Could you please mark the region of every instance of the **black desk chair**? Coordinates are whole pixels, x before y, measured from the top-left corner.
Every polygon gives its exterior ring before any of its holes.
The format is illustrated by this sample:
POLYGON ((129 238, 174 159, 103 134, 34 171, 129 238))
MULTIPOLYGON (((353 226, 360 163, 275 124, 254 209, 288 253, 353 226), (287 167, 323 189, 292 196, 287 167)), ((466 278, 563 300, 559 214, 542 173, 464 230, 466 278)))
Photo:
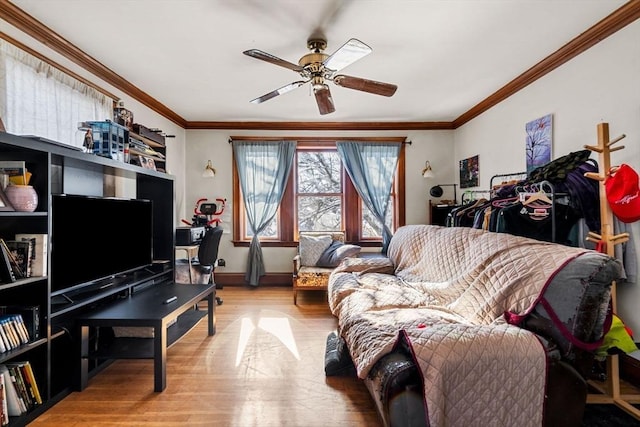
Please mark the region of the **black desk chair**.
MULTIPOLYGON (((216 266, 217 266, 219 245, 223 232, 222 227, 219 226, 208 229, 205 233, 199 246, 197 258, 190 259, 180 259, 176 260, 176 283, 215 283, 213 273, 216 266), (184 278, 188 276, 188 281, 184 278), (187 274, 185 275, 185 269, 187 274)), ((220 297, 216 297, 217 304, 221 305, 223 301, 220 297)))

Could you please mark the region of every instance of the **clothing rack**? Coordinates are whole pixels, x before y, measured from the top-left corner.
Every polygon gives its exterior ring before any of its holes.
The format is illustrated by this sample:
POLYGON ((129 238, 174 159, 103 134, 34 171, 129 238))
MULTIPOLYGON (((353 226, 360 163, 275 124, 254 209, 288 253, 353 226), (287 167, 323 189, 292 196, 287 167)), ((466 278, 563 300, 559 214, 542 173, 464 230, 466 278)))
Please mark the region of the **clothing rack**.
POLYGON ((523 172, 517 172, 493 175, 490 180, 490 189, 493 193, 496 188, 502 185, 506 185, 505 180, 503 179, 501 183, 494 185, 494 179, 500 178, 511 178, 506 182, 513 181, 519 181, 524 180, 527 176, 527 171, 523 172))
POLYGON ((472 197, 476 195, 489 195, 489 199, 492 195, 492 191, 490 190, 466 190, 468 191, 464 191, 461 197, 461 204, 465 205, 463 204, 470 202, 475 199, 471 198, 467 200, 465 196, 469 196, 472 197))
POLYGON ((556 195, 555 189, 552 183, 548 181, 544 180, 539 182, 527 184, 527 186, 536 191, 540 191, 547 195, 551 201, 551 241, 556 243, 556 224, 555 207, 556 195))
MULTIPOLYGON (((614 235, 613 216, 607 200, 604 184, 607 175, 611 168, 610 153, 624 148, 624 146, 612 146, 626 136, 624 134, 612 140, 609 139, 609 128, 608 123, 598 123, 597 128, 598 145, 594 146, 587 145, 583 147, 599 154, 600 173, 585 173, 586 177, 599 181, 599 196, 601 220, 601 230, 600 234, 589 232, 587 240, 602 244, 606 247, 606 254, 613 257, 615 245, 623 243, 629 240, 629 233, 614 235)), ((620 374, 619 355, 610 355, 607 359, 607 378, 604 386, 594 381, 589 381, 590 385, 601 394, 588 394, 587 403, 600 404, 614 404, 640 420, 640 409, 634 407, 631 403, 640 403, 640 395, 634 394, 621 394, 619 372, 620 374)), ((616 290, 616 283, 612 281, 611 302, 613 312, 617 313, 616 290)))
MULTIPOLYGON (((543 180, 543 181, 527 184, 528 187, 535 188, 539 191, 542 191, 547 194, 551 201, 551 241, 556 242, 556 229, 555 206, 556 197, 561 195, 560 193, 556 193, 553 185, 550 181, 543 180)), ((496 189, 503 185, 515 184, 526 179, 529 173, 525 172, 516 172, 492 175, 490 182, 490 192, 492 198, 495 195, 496 189), (498 178, 503 178, 500 184, 494 184, 494 180, 498 178), (505 182, 504 178, 509 178, 508 182, 505 182)))

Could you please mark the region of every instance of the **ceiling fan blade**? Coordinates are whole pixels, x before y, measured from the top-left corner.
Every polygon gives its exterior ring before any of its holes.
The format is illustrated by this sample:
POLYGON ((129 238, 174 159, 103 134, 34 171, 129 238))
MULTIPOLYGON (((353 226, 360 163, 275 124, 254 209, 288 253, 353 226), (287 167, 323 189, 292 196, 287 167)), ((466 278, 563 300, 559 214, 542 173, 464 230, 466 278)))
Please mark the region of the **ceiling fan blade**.
POLYGON ((303 67, 282 59, 260 50, 256 49, 251 49, 243 52, 245 55, 268 62, 297 72, 303 71, 303 67))
POLYGON ((266 94, 252 100, 250 102, 255 104, 259 104, 275 97, 286 93, 296 89, 308 81, 296 81, 266 94))
POLYGON ((354 38, 352 38, 343 45, 323 62, 325 67, 336 72, 344 68, 362 58, 372 52, 372 49, 364 43, 354 38))
POLYGON ((391 97, 396 91, 398 86, 391 84, 355 77, 344 75, 338 75, 333 78, 334 83, 339 86, 347 88, 384 96, 391 97))
POLYGON ((319 111, 321 115, 329 114, 335 111, 335 109, 329 88, 325 83, 321 85, 314 85, 314 92, 319 111))

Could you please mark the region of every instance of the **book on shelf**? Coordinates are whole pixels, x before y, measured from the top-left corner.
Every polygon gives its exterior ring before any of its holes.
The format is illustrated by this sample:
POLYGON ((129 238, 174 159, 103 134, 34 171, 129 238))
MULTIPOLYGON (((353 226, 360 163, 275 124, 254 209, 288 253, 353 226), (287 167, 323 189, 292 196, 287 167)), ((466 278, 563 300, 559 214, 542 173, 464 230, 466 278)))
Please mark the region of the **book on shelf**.
POLYGON ((0 319, 6 319, 10 321, 14 328, 21 343, 21 344, 25 344, 30 341, 29 337, 29 333, 21 314, 17 314, 11 313, 13 314, 6 314, 0 315, 0 319))
POLYGON ((0 347, 4 347, 4 351, 8 351, 18 347, 21 345, 26 344, 30 341, 30 335, 22 317, 20 314, 4 314, 0 316, 0 340, 4 344, 0 347))
POLYGON ((15 375, 19 393, 25 403, 28 410, 32 409, 36 405, 42 404, 41 396, 29 361, 19 361, 17 362, 5 363, 9 370, 11 372, 15 375))
POLYGON ((27 412, 33 408, 34 404, 32 397, 21 371, 18 365, 14 363, 7 363, 6 365, 10 373, 15 379, 16 389, 19 399, 24 404, 24 408, 27 412))
POLYGON ((31 277, 31 261, 33 249, 33 243, 28 240, 23 241, 21 240, 6 240, 5 242, 13 258, 16 262, 19 269, 25 278, 31 277))
POLYGON ((12 323, 5 319, 6 320, 0 320, 0 327, 4 330, 5 344, 11 350, 16 348, 20 345, 17 337, 13 329, 12 323))
POLYGON ((13 254, 9 248, 5 240, 0 238, 0 246, 2 246, 3 251, 8 259, 15 278, 20 279, 25 277, 25 275, 13 254))
POLYGON ((5 174, 9 176, 9 182, 14 184, 21 185, 26 185, 29 183, 29 179, 31 175, 27 170, 24 161, 0 161, 0 174, 5 174))
POLYGON ((21 404, 16 388, 15 383, 15 378, 12 377, 6 365, 0 365, 0 373, 4 378, 5 390, 7 398, 7 412, 9 416, 19 416, 26 412, 26 407, 24 407, 24 403, 21 404))
POLYGON ((0 425, 4 426, 8 425, 9 421, 6 392, 5 385, 4 375, 0 375, 0 425))
POLYGON ((22 233, 15 235, 15 240, 20 241, 31 241, 33 244, 33 249, 31 255, 31 275, 35 277, 47 276, 48 236, 47 234, 36 234, 22 233))
POLYGON ((0 281, 3 283, 11 283, 17 281, 10 261, 8 252, 4 249, 4 245, 0 245, 0 281))
POLYGON ((16 305, 6 306, 0 305, 0 315, 7 314, 20 315, 19 319, 30 340, 36 340, 40 338, 40 306, 36 305, 26 306, 16 305))
POLYGON ((6 334, 4 330, 4 328, 2 324, 0 324, 0 339, 2 342, 5 349, 5 351, 9 351, 13 349, 13 347, 6 334))
POLYGON ((35 401, 38 405, 43 403, 42 399, 32 367, 29 361, 25 361, 27 362, 22 362, 22 368, 28 381, 29 382, 33 392, 35 401))

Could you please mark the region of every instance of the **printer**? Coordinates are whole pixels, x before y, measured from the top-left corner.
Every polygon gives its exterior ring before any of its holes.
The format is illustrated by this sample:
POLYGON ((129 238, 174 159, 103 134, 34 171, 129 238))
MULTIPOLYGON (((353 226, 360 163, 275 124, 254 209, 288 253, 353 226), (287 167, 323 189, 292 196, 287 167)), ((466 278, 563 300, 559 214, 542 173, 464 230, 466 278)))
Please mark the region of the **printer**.
POLYGON ((205 233, 205 226, 196 226, 192 227, 176 227, 176 246, 187 246, 198 245, 200 244, 205 233))

